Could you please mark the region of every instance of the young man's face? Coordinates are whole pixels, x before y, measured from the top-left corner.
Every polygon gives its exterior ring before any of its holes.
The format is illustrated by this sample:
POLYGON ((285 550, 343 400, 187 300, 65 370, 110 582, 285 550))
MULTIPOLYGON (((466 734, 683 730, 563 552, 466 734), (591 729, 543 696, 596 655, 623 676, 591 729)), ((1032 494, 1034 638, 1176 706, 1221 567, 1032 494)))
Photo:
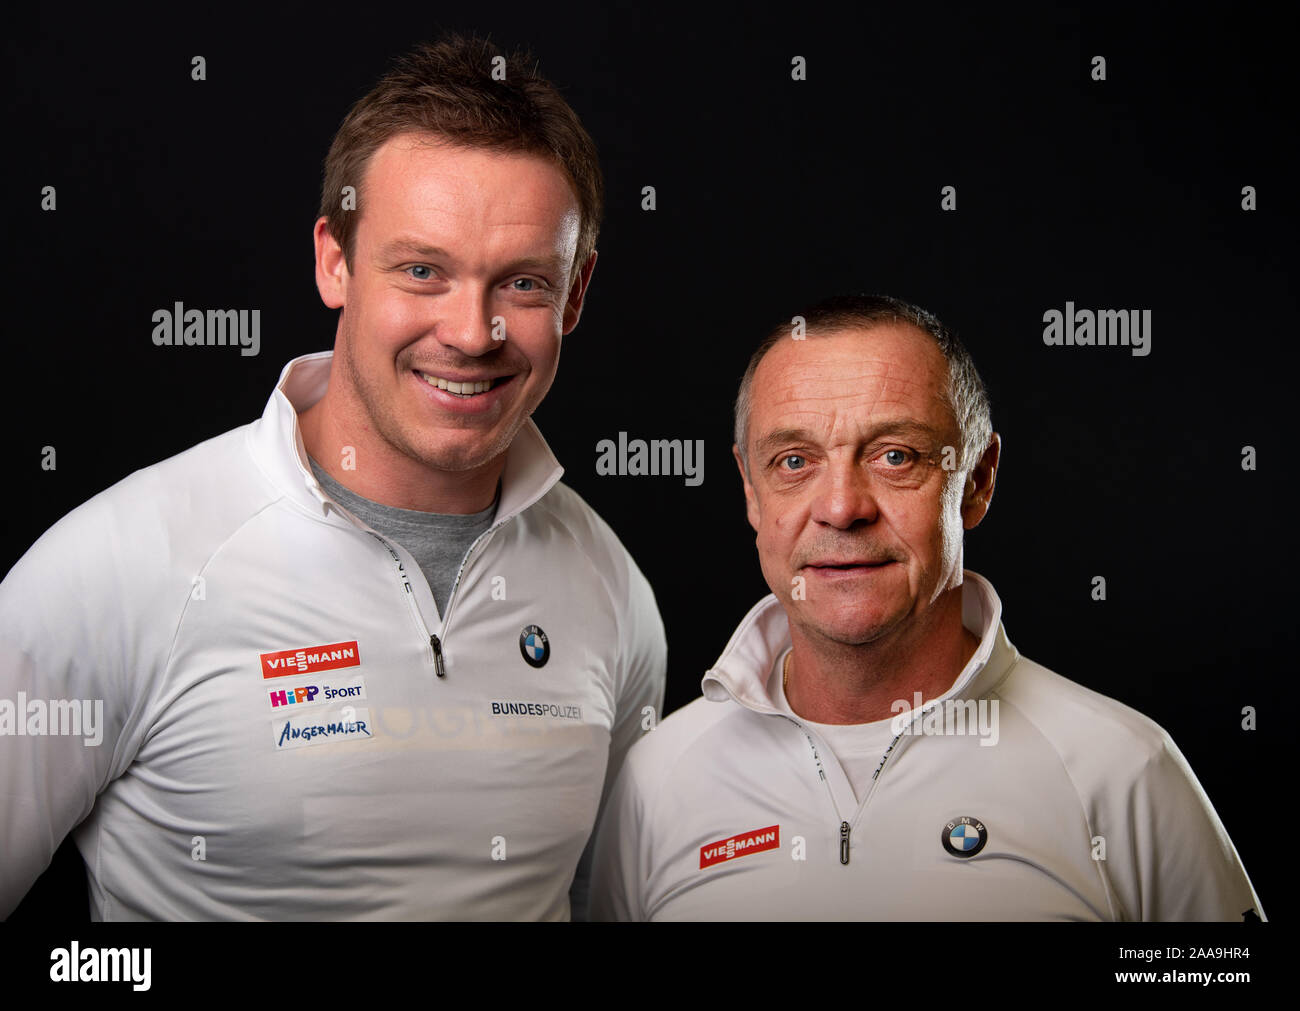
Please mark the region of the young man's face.
MULTIPOLYGON (((561 169, 540 156, 452 146, 428 134, 402 134, 388 140, 372 156, 360 194, 358 223, 351 271, 338 257, 333 275, 319 280, 326 303, 342 305, 335 377, 349 385, 367 426, 395 451, 441 471, 468 471, 488 465, 506 451, 521 426, 546 395, 556 374, 562 336, 576 325, 595 256, 571 277, 580 224, 578 201, 561 169)), ((317 245, 332 241, 318 223, 317 245)))
POLYGON ((780 342, 763 358, 754 377, 748 436, 749 479, 745 483, 748 508, 766 581, 785 607, 791 623, 813 637, 853 645, 875 641, 918 620, 943 591, 959 583, 963 526, 974 526, 984 513, 963 503, 963 474, 942 469, 943 446, 961 447, 956 422, 946 399, 947 363, 932 340, 910 326, 881 323, 866 329, 780 342))

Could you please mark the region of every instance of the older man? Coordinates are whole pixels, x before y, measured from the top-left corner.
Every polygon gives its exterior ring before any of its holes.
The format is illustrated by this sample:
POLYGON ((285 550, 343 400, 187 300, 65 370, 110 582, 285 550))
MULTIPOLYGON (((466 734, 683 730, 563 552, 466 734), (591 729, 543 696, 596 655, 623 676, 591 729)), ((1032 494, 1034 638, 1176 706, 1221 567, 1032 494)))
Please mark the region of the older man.
POLYGON ((803 326, 775 329, 753 355, 737 401, 735 452, 769 595, 748 613, 703 684, 704 697, 669 717, 630 753, 597 835, 592 915, 620 919, 953 919, 1238 920, 1260 916, 1259 903, 1219 819, 1172 740, 1149 719, 1019 656, 1002 629, 1000 601, 988 581, 962 567, 963 531, 977 526, 989 508, 1000 455, 983 386, 963 345, 933 315, 889 297, 836 298, 802 313, 803 326))
POLYGON ((95 919, 563 919, 584 910, 585 873, 580 865, 606 786, 663 690, 663 628, 648 583, 608 526, 559 479, 562 470, 530 417, 554 381, 562 338, 576 327, 595 262, 602 187, 594 146, 572 110, 527 59, 467 38, 415 50, 348 113, 330 150, 315 237, 317 290, 340 313, 334 349, 288 362, 260 420, 130 476, 59 521, 12 569, 0 592, 0 917, 15 906, 71 829, 87 864, 95 919), (85 703, 94 734, 51 732, 40 707, 85 703))

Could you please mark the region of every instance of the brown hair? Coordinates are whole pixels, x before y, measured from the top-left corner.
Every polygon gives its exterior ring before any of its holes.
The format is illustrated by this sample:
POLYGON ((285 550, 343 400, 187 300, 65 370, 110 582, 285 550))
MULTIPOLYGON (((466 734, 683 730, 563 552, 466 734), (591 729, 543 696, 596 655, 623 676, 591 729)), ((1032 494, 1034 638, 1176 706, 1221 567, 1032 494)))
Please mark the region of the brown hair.
POLYGON ((364 199, 363 180, 370 159, 382 144, 399 133, 418 131, 440 135, 457 145, 542 155, 553 160, 569 179, 579 203, 580 227, 573 271, 582 265, 594 250, 603 209, 603 182, 594 143, 556 87, 537 73, 537 64, 525 52, 502 53, 487 39, 452 35, 438 42, 421 46, 398 58, 393 68, 349 111, 334 138, 325 161, 319 217, 327 217, 329 232, 342 248, 348 268, 352 269, 357 226, 364 199), (348 184, 356 187, 358 211, 342 209, 341 193, 348 184), (494 62, 504 56, 504 80, 493 79, 494 62))

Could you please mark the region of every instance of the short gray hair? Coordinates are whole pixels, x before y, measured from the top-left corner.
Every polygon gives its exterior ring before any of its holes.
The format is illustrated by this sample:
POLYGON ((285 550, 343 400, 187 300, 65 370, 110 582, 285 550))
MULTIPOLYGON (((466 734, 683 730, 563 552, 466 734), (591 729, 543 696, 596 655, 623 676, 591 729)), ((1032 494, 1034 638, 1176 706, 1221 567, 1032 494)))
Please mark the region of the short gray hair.
MULTIPOLYGON (((878 295, 854 295, 829 298, 797 314, 804 319, 804 334, 825 334, 884 323, 907 323, 932 338, 947 361, 949 374, 948 401, 957 422, 962 444, 959 469, 967 471, 973 468, 989 444, 993 432, 987 391, 970 355, 958 336, 928 311, 890 296, 878 295)), ((782 321, 770 330, 751 357, 741 382, 735 405, 735 439, 748 477, 749 471, 747 439, 752 402, 753 379, 760 362, 778 342, 793 336, 793 321, 782 321)))

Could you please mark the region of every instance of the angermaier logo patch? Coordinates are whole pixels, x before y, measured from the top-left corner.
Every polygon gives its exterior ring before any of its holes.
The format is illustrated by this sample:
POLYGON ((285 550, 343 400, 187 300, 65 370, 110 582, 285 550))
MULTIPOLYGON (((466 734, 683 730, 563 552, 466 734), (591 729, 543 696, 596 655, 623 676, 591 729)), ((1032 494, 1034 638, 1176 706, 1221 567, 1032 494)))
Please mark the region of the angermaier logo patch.
POLYGON ((259 654, 264 679, 311 673, 360 665, 358 643, 354 640, 323 645, 259 654))
POLYGON ((278 718, 270 723, 276 750, 284 750, 344 739, 369 739, 374 737, 369 710, 347 706, 337 710, 322 710, 278 718))
POLYGON ((700 870, 738 857, 773 849, 779 848, 779 824, 739 834, 700 848, 700 870))

